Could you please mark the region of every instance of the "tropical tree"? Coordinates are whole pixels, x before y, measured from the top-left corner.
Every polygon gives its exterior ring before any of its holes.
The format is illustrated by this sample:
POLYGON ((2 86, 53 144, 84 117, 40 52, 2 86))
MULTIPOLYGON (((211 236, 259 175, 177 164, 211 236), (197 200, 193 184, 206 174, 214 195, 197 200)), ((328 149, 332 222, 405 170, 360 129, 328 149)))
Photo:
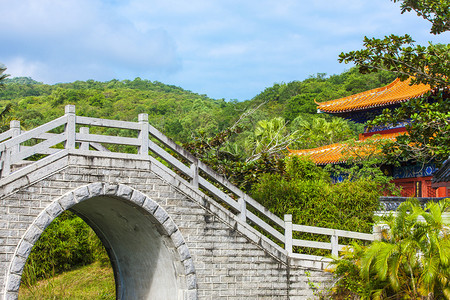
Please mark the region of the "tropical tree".
POLYGON ((436 0, 392 0, 395 2, 402 2, 401 5, 402 13, 413 10, 420 16, 432 23, 431 33, 436 34, 446 31, 450 30, 450 5, 448 1, 436 0))
POLYGON ((382 233, 382 240, 374 242, 371 246, 367 247, 356 246, 356 251, 349 251, 341 258, 335 259, 337 282, 334 292, 336 294, 357 295, 363 299, 450 299, 450 232, 449 221, 444 219, 443 213, 450 210, 450 199, 442 200, 438 203, 430 203, 423 209, 417 199, 412 199, 400 205, 395 216, 391 215, 383 220, 385 229, 382 233), (352 275, 350 280, 348 275, 344 279, 343 274, 352 275))
POLYGON ((335 178, 340 178, 352 181, 364 179, 370 180, 377 184, 377 188, 381 191, 380 194, 387 195, 401 195, 399 190, 392 181, 392 177, 386 175, 383 168, 386 160, 381 151, 382 149, 389 141, 385 139, 381 139, 376 135, 364 140, 348 140, 341 143, 344 146, 341 151, 341 164, 329 164, 324 168, 335 178))
POLYGON ((292 128, 293 128, 302 133, 302 138, 296 141, 293 146, 300 149, 305 149, 323 146, 350 139, 353 133, 347 120, 339 118, 333 118, 329 121, 322 117, 316 116, 309 119, 299 115, 292 123, 292 128))
POLYGON ((391 162, 414 160, 420 162, 430 162, 428 161, 442 162, 450 156, 450 97, 445 91, 442 95, 435 98, 431 104, 427 98, 413 99, 403 105, 399 108, 393 111, 386 110, 383 114, 377 117, 370 125, 390 124, 394 124, 400 121, 411 121, 405 126, 409 135, 400 135, 395 142, 385 144, 383 151, 391 162))
MULTIPOLYGON (((0 132, 3 132, 9 129, 10 114, 11 110, 11 105, 9 102, 2 110, 0 113, 0 132)), ((6 67, 4 65, 0 64, 0 88, 1 90, 4 86, 4 85, 3 81, 9 76, 11 75, 3 73, 6 71, 6 67)))
POLYGON ((2 110, 0 113, 0 133, 9 130, 10 121, 12 120, 11 114, 12 106, 9 102, 2 110))
POLYGON ((436 298, 450 298, 450 230, 449 223, 444 222, 442 213, 450 208, 450 201, 446 200, 439 203, 432 203, 428 205, 426 210, 422 209, 418 201, 411 200, 400 206, 395 217, 391 216, 386 222, 390 229, 385 232, 383 240, 375 243, 369 247, 362 258, 362 264, 361 274, 364 280, 370 280, 371 274, 375 273, 381 281, 386 281, 386 286, 373 292, 376 295, 383 295, 390 289, 398 295, 406 296, 412 299, 427 297, 431 299, 436 298))
POLYGON ((4 74, 4 72, 5 72, 7 68, 4 65, 0 64, 0 89, 3 88, 4 84, 3 82, 5 78, 6 80, 6 78, 11 75, 7 74, 4 74))
MULTIPOLYGON (((391 35, 381 39, 364 37, 364 49, 340 54, 339 62, 352 62, 357 65, 361 73, 369 73, 384 70, 390 71, 402 80, 412 77, 411 84, 429 84, 433 91, 426 94, 419 100, 406 102, 399 108, 392 111, 386 110, 369 125, 376 125, 385 124, 391 125, 406 121, 411 121, 406 127, 409 134, 398 139, 385 149, 385 153, 396 160, 400 159, 426 162, 432 160, 438 161, 443 160, 450 155, 450 128, 449 95, 448 88, 450 84, 450 44, 434 44, 430 42, 428 46, 415 45, 414 40, 408 35, 401 36, 391 35)), ((415 11, 418 15, 431 22, 431 34, 439 34, 450 30, 450 0, 391 0, 395 2, 401 2, 402 13, 409 11, 415 11)))
POLYGON ((290 132, 286 128, 287 123, 283 117, 276 117, 270 120, 262 120, 258 122, 253 135, 247 142, 250 148, 252 149, 247 161, 253 161, 259 159, 263 155, 273 155, 279 153, 292 143, 298 139, 298 131, 290 132))

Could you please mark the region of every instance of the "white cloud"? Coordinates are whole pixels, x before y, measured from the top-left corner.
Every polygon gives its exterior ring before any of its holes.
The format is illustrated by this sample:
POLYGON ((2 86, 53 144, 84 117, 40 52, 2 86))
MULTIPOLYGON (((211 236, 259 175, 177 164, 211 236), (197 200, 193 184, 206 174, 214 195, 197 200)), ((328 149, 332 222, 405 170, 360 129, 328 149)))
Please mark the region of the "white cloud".
POLYGON ((35 78, 39 77, 40 73, 44 67, 41 62, 33 61, 29 61, 22 57, 15 57, 5 62, 7 69, 6 73, 11 74, 12 77, 30 77, 35 78))
MULTIPOLYGON (((4 36, 2 44, 7 45, 0 50, 0 55, 5 60, 13 61, 20 57, 25 61, 39 61, 49 69, 50 73, 52 68, 55 76, 41 74, 37 77, 46 77, 51 82, 66 81, 76 79, 76 73, 85 70, 82 74, 100 75, 99 79, 107 79, 107 75, 122 72, 135 73, 137 77, 140 72, 176 72, 180 67, 180 59, 177 53, 177 48, 174 41, 164 29, 158 28, 147 30, 140 30, 131 22, 116 13, 115 9, 100 1, 74 0, 59 1, 45 0, 30 0, 26 1, 13 1, 6 3, 6 10, 12 12, 0 20, 0 36, 4 36), (105 69, 105 75, 101 76, 99 69, 105 69)), ((86 79, 85 76, 78 79, 86 79)))
POLYGON ((283 0, 226 0, 164 0, 22 0, 18 1, 0 0, 0 6, 5 12, 0 19, 0 61, 6 64, 9 72, 16 76, 31 76, 37 80, 56 82, 91 79, 103 80, 139 77, 175 84, 196 92, 205 93, 216 98, 251 98, 273 82, 301 80, 317 72, 333 74, 349 68, 336 62, 339 52, 360 48, 363 35, 381 37, 392 32, 398 34, 409 33, 422 44, 429 39, 448 43, 448 35, 442 35, 436 39, 428 34, 430 25, 413 14, 401 15, 397 3, 387 0, 362 1, 358 0, 283 0))

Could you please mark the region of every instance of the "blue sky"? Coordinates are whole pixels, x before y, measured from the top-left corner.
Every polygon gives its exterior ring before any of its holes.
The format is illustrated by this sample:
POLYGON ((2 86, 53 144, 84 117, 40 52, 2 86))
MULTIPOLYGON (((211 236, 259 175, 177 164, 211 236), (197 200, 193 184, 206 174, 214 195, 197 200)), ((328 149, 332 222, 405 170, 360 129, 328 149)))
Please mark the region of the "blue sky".
POLYGON ((430 24, 413 13, 400 14, 399 5, 388 0, 217 0, 159 0, 0 0, 1 13, 0 24, 0 62, 8 68, 7 73, 13 76, 27 76, 46 83, 53 83, 92 79, 101 81, 131 79, 137 77, 179 86, 185 89, 215 98, 247 100, 275 83, 302 80, 316 73, 338 74, 351 67, 336 61, 340 52, 361 49, 363 36, 382 37, 391 33, 400 34, 408 33, 420 44, 425 44, 429 41, 448 43, 450 38, 448 33, 437 36, 429 34, 430 24))

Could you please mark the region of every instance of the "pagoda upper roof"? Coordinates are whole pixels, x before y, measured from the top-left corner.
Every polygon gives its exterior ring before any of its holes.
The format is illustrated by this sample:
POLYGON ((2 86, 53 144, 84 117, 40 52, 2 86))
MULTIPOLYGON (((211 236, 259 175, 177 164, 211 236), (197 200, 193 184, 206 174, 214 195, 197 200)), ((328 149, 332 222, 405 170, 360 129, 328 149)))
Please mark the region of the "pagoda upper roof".
POLYGON ((383 87, 374 89, 343 98, 328 101, 320 103, 318 103, 318 108, 321 112, 330 113, 341 113, 353 111, 367 110, 372 108, 392 105, 407 101, 421 96, 431 90, 431 86, 422 84, 410 85, 411 79, 412 78, 402 81, 398 78, 388 85, 383 87))
MULTIPOLYGON (((345 143, 337 143, 310 149, 296 150, 288 149, 291 155, 296 155, 307 156, 311 158, 316 165, 337 164, 346 162, 346 156, 343 154, 346 152, 352 147, 345 143)), ((357 143, 368 139, 377 140, 387 140, 385 139, 393 140, 398 136, 402 134, 406 134, 406 131, 395 131, 393 132, 382 133, 371 136, 366 137, 361 135, 359 140, 355 142, 357 143)), ((371 153, 375 149, 362 149, 359 151, 364 151, 367 150, 371 153)), ((358 153, 364 156, 363 152, 358 153)))

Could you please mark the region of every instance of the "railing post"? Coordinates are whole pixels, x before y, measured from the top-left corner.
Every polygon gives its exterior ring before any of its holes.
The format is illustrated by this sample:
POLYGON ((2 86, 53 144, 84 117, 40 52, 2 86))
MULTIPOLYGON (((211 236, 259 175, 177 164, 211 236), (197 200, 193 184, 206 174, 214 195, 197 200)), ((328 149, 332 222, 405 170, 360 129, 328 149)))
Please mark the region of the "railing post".
POLYGON ((199 175, 198 164, 198 160, 194 160, 191 165, 190 168, 190 169, 192 172, 192 176, 191 183, 194 187, 198 188, 199 175))
POLYGON ((373 232, 374 240, 377 241, 381 241, 382 237, 382 231, 381 226, 377 225, 374 225, 373 228, 373 232))
POLYGON ((240 208, 240 212, 238 216, 243 222, 246 222, 247 217, 246 200, 247 195, 245 193, 242 198, 241 196, 238 200, 238 201, 240 208))
POLYGON ((284 215, 285 229, 285 248, 287 251, 288 255, 292 254, 293 252, 292 246, 293 242, 292 243, 293 238, 292 233, 292 215, 290 214, 286 214, 284 215))
MULTIPOLYGON (((17 154, 20 150, 20 144, 16 144, 18 145, 14 145, 9 149, 5 149, 3 153, 2 154, 2 158, 3 164, 1 174, 3 178, 11 173, 11 167, 12 161, 11 161, 15 154, 17 154)), ((10 122, 10 127, 12 138, 16 137, 16 136, 20 135, 20 121, 14 120, 10 122)))
POLYGON ((65 127, 66 136, 65 149, 75 149, 75 138, 76 134, 75 132, 76 124, 75 105, 66 105, 65 108, 65 114, 67 118, 67 123, 65 127))
MULTIPOLYGON (((12 138, 13 138, 20 135, 21 130, 20 127, 20 121, 14 120, 13 119, 10 123, 10 129, 12 133, 12 138)), ((18 144, 11 147, 11 155, 13 156, 19 152, 20 150, 20 144, 18 144)))
MULTIPOLYGON (((82 142, 80 146, 80 150, 89 150, 89 142, 82 142)), ((80 129, 80 133, 83 134, 89 134, 89 127, 81 127, 80 129)))
POLYGON ((141 143, 140 148, 139 146, 138 152, 141 156, 148 157, 149 145, 149 131, 148 114, 144 113, 142 113, 138 115, 138 121, 140 125, 139 139, 141 143))
POLYGON ((331 240, 332 256, 336 256, 336 258, 339 254, 339 251, 338 236, 336 233, 336 231, 334 231, 332 237, 331 235, 331 240))

